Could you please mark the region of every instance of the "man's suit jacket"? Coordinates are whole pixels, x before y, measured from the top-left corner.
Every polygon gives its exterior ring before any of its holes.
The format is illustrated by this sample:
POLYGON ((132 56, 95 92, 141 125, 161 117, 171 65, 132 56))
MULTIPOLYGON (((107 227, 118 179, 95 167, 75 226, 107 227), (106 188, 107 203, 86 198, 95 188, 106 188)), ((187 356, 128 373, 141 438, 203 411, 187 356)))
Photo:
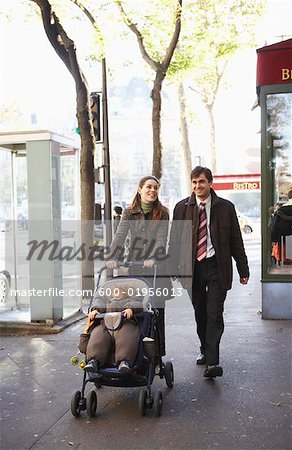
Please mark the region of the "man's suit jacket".
MULTIPOLYGON (((215 252, 220 280, 222 288, 227 291, 231 289, 233 276, 232 269, 232 258, 234 258, 240 278, 244 278, 249 277, 249 269, 239 225, 234 205, 229 201, 222 198, 218 197, 213 189, 211 189, 210 233, 212 242, 215 252)), ((190 290, 192 281, 191 277, 195 269, 195 255, 197 243, 197 235, 199 220, 199 211, 194 193, 189 197, 182 200, 175 206, 170 236, 169 249, 171 264, 172 275, 178 277, 181 282, 182 286, 190 290)))

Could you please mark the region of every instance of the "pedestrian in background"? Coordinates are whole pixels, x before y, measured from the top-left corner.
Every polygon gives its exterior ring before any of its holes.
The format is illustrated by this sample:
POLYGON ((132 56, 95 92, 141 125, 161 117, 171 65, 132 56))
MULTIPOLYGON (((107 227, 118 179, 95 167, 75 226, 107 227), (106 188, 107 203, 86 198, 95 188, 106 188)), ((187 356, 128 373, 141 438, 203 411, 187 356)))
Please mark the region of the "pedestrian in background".
POLYGON ((289 189, 288 193, 287 191, 287 201, 281 206, 292 206, 292 189, 289 189))
POLYGON ((212 187, 212 172, 206 167, 196 166, 191 173, 193 192, 189 197, 180 201, 174 208, 173 221, 170 238, 170 251, 173 275, 178 277, 183 287, 187 289, 193 305, 197 327, 197 332, 200 342, 200 354, 197 359, 197 364, 206 365, 203 377, 214 378, 223 374, 223 370, 219 363, 219 346, 224 327, 223 314, 225 297, 232 284, 232 257, 234 258, 240 278, 240 284, 247 284, 249 277, 249 269, 239 225, 234 205, 229 201, 217 196, 212 187), (186 261, 187 245, 192 247, 191 261, 186 261), (188 221, 192 224, 187 229, 184 224, 188 221), (187 276, 191 273, 191 278, 187 276))
POLYGON ((121 206, 116 205, 113 209, 113 218, 114 222, 113 223, 114 232, 115 234, 118 227, 122 214, 122 212, 123 210, 121 206))

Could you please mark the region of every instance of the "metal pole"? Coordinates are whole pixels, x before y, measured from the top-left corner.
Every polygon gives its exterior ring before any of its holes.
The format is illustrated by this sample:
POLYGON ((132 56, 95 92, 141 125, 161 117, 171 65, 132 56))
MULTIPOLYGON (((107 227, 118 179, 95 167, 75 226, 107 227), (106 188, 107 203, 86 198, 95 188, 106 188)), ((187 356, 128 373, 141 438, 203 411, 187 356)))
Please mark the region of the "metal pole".
POLYGON ((18 251, 18 240, 17 227, 18 223, 17 216, 17 191, 16 182, 17 184, 16 177, 16 152, 12 150, 11 155, 11 171, 12 207, 12 218, 13 240, 13 249, 14 271, 14 275, 15 299, 16 309, 20 309, 18 296, 17 291, 18 293, 18 256, 19 258, 18 251))
POLYGON ((102 83, 103 121, 103 159, 104 171, 105 193, 104 217, 105 219, 105 246, 108 247, 112 240, 112 212, 111 191, 110 168, 109 138, 108 127, 108 119, 107 96, 107 89, 106 66, 106 61, 104 57, 102 60, 102 83))

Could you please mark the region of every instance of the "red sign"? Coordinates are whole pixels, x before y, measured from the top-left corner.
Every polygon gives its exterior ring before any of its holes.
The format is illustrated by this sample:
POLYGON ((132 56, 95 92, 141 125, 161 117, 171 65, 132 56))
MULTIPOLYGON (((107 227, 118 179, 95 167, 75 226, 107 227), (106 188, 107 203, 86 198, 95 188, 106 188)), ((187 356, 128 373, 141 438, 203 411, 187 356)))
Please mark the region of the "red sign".
POLYGON ((217 182, 219 183, 213 182, 212 187, 216 190, 232 190, 236 191, 255 190, 259 190, 260 188, 260 182, 258 181, 241 181, 239 182, 217 182))
POLYGON ((288 83, 292 83, 292 38, 284 41, 257 49, 257 86, 270 85, 288 83))
POLYGON ((244 191, 253 191, 261 189, 261 174, 230 174, 228 175, 214 175, 213 180, 212 187, 216 190, 223 190, 244 191))

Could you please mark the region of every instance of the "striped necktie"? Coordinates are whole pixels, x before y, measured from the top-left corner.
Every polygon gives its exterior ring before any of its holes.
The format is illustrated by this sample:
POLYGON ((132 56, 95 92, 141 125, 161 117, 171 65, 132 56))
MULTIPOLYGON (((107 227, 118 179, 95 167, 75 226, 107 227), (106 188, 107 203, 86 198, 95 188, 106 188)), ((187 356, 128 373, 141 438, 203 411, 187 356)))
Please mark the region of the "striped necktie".
POLYGON ((197 246, 196 257, 198 261, 200 261, 207 257, 207 217, 206 213, 205 204, 206 203, 202 202, 200 203, 199 222, 198 233, 197 246))

